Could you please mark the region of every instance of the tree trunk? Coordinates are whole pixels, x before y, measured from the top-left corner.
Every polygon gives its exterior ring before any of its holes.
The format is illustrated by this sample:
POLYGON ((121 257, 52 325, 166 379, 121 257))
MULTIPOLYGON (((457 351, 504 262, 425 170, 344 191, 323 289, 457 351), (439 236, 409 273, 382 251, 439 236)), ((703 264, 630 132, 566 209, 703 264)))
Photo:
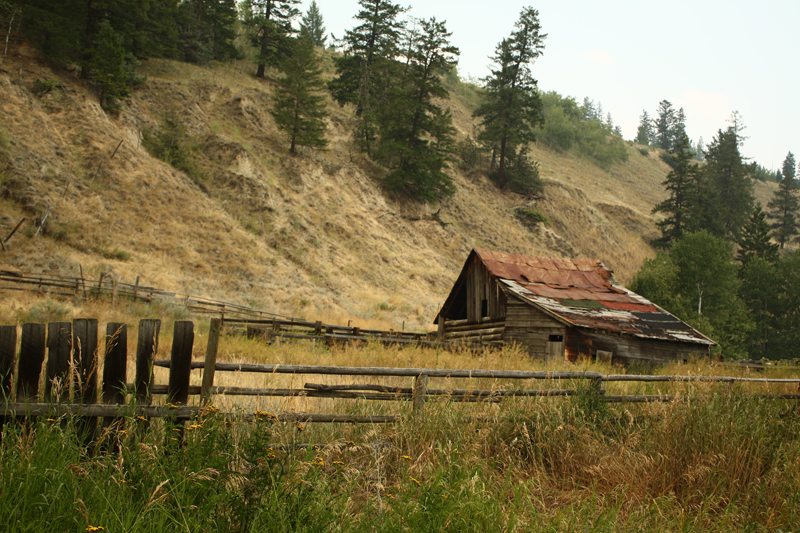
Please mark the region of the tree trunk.
POLYGON ((498 180, 497 184, 498 188, 503 189, 505 185, 505 177, 504 173, 505 169, 506 138, 505 135, 501 142, 499 161, 498 176, 498 180))

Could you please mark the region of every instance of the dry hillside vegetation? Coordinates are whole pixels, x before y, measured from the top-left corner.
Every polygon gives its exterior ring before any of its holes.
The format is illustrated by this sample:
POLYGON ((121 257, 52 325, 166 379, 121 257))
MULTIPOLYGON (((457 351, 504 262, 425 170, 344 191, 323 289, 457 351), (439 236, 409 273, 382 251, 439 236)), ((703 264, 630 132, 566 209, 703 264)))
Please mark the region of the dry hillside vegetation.
MULTIPOLYGON (((0 157, 0 233, 7 234, 22 217, 41 218, 49 212, 46 235, 34 237, 35 227, 26 224, 0 258, 0 268, 67 275, 111 273, 123 279, 180 292, 228 300, 284 314, 340 319, 353 317, 395 327, 426 328, 449 291, 471 247, 481 247, 527 254, 600 258, 626 283, 646 258, 655 254, 646 240, 657 235, 650 209, 665 194, 660 184, 669 170, 653 151, 648 157, 631 147, 629 162, 602 170, 588 160, 533 147, 547 185, 538 206, 552 223, 524 226, 512 210, 529 202, 515 193, 497 190, 481 172, 453 173, 458 193, 437 205, 421 204, 388 195, 380 186, 381 171, 356 150, 349 135, 353 110, 329 104, 329 149, 288 156, 288 142, 277 129, 269 112, 273 85, 255 79, 245 63, 206 68, 165 60, 148 60, 139 69, 147 78, 117 114, 104 113, 91 93, 71 72, 50 70, 27 50, 16 50, 0 71, 0 125, 5 155, 0 157), (177 114, 192 135, 201 176, 193 178, 150 156, 141 143, 142 132, 157 125, 167 113, 177 114), (59 82, 51 91, 37 95, 36 79, 59 82)), ((469 111, 458 97, 451 102, 461 135, 474 130, 469 111)))

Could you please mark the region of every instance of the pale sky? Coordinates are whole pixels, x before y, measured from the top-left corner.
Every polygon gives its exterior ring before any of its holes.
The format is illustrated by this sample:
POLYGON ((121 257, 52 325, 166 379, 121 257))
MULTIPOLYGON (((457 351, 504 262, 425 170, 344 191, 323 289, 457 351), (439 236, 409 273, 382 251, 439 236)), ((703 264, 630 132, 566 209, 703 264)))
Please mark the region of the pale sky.
MULTIPOLYGON (((695 143, 701 135, 707 145, 720 129, 726 128, 732 111, 738 110, 745 124, 743 154, 769 169, 779 169, 788 151, 800 156, 800 103, 798 97, 800 58, 800 0, 675 0, 671 2, 572 0, 549 0, 530 2, 515 0, 407 0, 398 4, 411 7, 410 16, 446 20, 452 44, 460 48, 459 70, 462 76, 486 77, 497 42, 509 35, 524 5, 538 9, 543 32, 548 34, 545 51, 531 69, 542 91, 554 90, 565 96, 573 96, 580 104, 586 96, 602 104, 604 113, 610 112, 615 124, 621 126, 625 139, 633 139, 643 110, 655 117, 659 101, 667 98, 676 109, 683 107, 687 117, 687 132, 695 143)), ((327 31, 341 37, 356 25, 353 17, 359 10, 357 0, 317 0, 327 31)), ((304 13, 312 0, 304 0, 301 9, 304 13)))

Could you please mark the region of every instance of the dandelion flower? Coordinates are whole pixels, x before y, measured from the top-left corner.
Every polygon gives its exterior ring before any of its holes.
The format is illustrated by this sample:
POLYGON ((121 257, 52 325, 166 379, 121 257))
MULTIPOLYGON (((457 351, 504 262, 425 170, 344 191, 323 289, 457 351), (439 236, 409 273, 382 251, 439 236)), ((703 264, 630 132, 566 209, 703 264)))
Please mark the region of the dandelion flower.
POLYGON ((411 460, 411 457, 407 455, 401 455, 400 458, 406 460, 411 460))

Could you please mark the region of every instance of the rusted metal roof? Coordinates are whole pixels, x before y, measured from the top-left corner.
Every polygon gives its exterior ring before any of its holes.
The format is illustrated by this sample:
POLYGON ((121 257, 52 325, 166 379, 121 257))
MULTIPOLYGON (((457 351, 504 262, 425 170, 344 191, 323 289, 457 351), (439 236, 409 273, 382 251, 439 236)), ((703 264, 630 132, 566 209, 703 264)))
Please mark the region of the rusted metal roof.
POLYGON ((651 339, 712 345, 717 344, 673 315, 665 311, 643 297, 619 285, 609 270, 599 260, 550 258, 519 255, 480 249, 474 251, 492 275, 499 280, 507 291, 536 306, 555 318, 571 326, 601 330, 651 339))

